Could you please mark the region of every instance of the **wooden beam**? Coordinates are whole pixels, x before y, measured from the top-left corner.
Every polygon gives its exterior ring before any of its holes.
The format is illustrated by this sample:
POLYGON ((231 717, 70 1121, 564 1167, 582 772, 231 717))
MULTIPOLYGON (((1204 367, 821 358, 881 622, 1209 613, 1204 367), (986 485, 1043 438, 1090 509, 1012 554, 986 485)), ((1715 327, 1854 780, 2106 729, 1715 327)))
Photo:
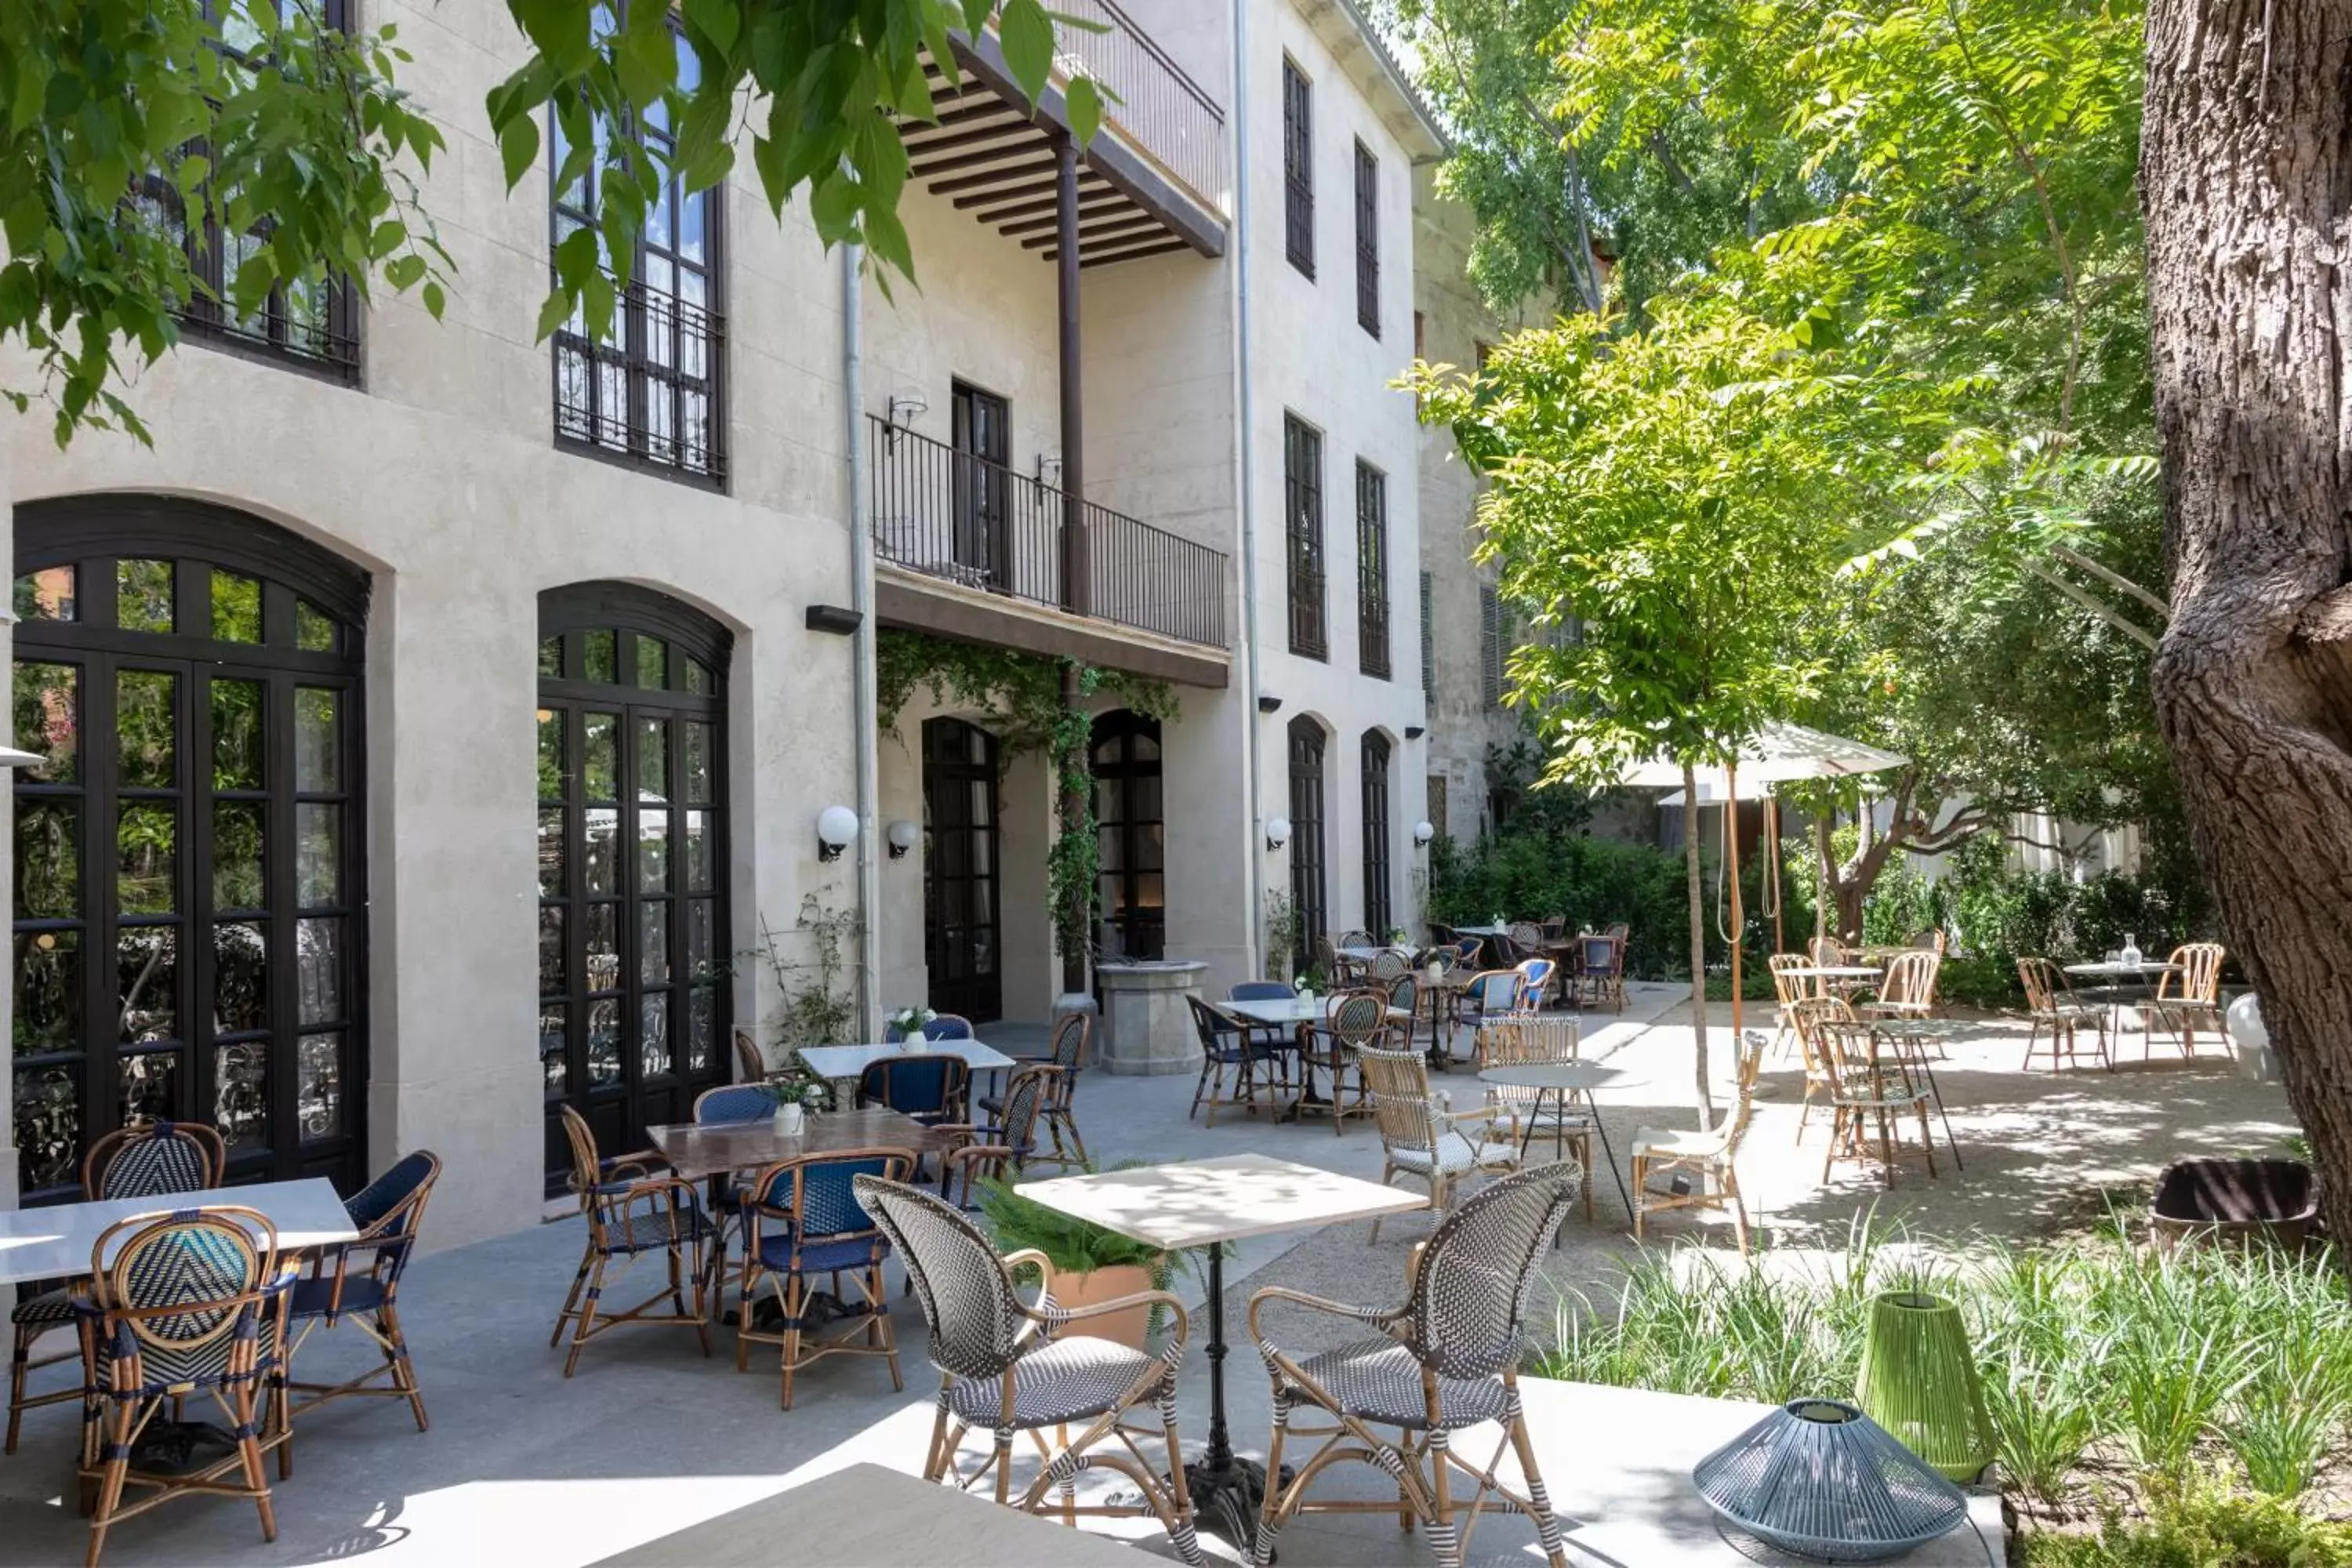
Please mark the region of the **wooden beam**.
MULTIPOLYGON (((1169 232, 1154 216, 1132 207, 1097 220, 1092 225, 1081 224, 1076 230, 1082 252, 1098 242, 1113 242, 1144 230, 1169 232)), ((1060 240, 1057 234, 1040 234, 1023 238, 1020 243, 1024 249, 1057 247, 1060 240)))
POLYGON ((919 181, 928 180, 934 175, 978 167, 1009 159, 1028 156, 1034 153, 1037 142, 1033 136, 994 143, 972 152, 910 163, 909 178, 919 181))
MULTIPOLYGON (((982 222, 994 223, 1009 216, 1053 212, 1056 199, 1052 196, 1022 200, 1012 205, 1000 205, 1009 198, 1004 194, 959 197, 953 204, 958 209, 979 208, 975 216, 982 222)), ((1120 195, 1109 184, 1082 167, 1080 173, 1082 200, 1091 199, 1104 193, 1120 195)))
MULTIPOLYGON (((982 212, 975 215, 979 221, 997 226, 1006 235, 1051 230, 1058 221, 1052 202, 1024 205, 1037 216, 1018 216, 1018 221, 1009 221, 1024 209, 1009 207, 998 213, 982 212)), ((1081 189, 1080 206, 1082 215, 1100 213, 1115 209, 1135 210, 1122 194, 1106 184, 1081 189)))
POLYGON ((1010 183, 1034 184, 1049 187, 1055 168, 1053 161, 1049 158, 1043 161, 1006 166, 949 179, 929 182, 928 188, 936 195, 946 195, 1010 183))

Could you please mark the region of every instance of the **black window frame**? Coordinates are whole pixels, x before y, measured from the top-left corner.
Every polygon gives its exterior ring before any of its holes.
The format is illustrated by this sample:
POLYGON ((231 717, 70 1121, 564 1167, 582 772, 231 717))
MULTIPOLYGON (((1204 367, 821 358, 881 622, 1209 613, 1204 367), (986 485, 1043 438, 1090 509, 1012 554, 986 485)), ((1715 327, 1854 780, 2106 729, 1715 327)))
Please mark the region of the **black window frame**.
POLYGON ((1290 653, 1302 658, 1328 660, 1328 626, 1322 489, 1323 432, 1293 414, 1286 412, 1284 442, 1286 574, 1290 653))
POLYGON ((1358 324, 1377 341, 1381 336, 1378 188, 1378 160, 1360 138, 1354 142, 1354 205, 1357 309, 1358 324))
MULTIPOLYGON (((331 273, 320 282, 324 306, 307 329, 289 308, 285 282, 274 283, 254 325, 236 321, 228 296, 234 279, 219 225, 207 205, 199 223, 190 225, 183 194, 164 174, 152 170, 133 179, 131 204, 146 223, 176 229, 198 290, 171 310, 183 340, 310 374, 338 384, 357 386, 362 379, 360 296, 347 279, 331 273), (296 340, 299 331, 318 344, 310 348, 296 340)), ((319 26, 339 31, 347 29, 348 0, 323 0, 318 17, 319 26)), ((186 154, 206 155, 209 140, 199 136, 183 146, 186 154)), ((271 224, 265 217, 242 238, 266 241, 271 224)), ((200 0, 199 10, 207 19, 217 21, 218 0, 200 0)), ((223 41, 210 46, 242 60, 250 58, 223 41)))
POLYGON ((559 1195, 571 1173, 560 1108, 568 1104, 588 1120, 601 1147, 645 1148, 646 1127, 690 1120, 697 1094, 732 1079, 732 1011, 728 696, 733 638, 719 623, 658 590, 616 582, 586 582, 543 591, 540 596, 537 686, 541 722, 561 725, 560 794, 547 794, 543 750, 534 821, 540 844, 537 1066, 543 1106, 543 1159, 549 1196, 559 1195), (643 722, 668 722, 664 741, 664 798, 654 806, 668 818, 662 888, 643 886, 643 722), (588 794, 585 724, 590 714, 614 718, 611 797, 588 794), (608 1086, 593 1082, 589 1032, 596 1005, 614 1004, 619 1076, 608 1086), (614 849, 604 890, 591 885, 586 825, 592 810, 614 813, 614 849), (609 906, 615 984, 596 984, 588 949, 595 906, 609 906), (647 1075, 642 1038, 648 996, 661 996, 669 1067, 647 1075), (694 801, 685 787, 689 723, 707 726, 709 798, 694 801), (692 887, 687 813, 709 813, 709 888, 692 887), (643 928, 646 908, 657 903, 666 927, 664 977, 647 983, 643 928), (708 997, 709 1053, 698 1067, 690 1055, 698 992, 708 997), (663 686, 641 684, 641 644, 662 644, 663 686), (709 900, 709 954, 696 967, 692 904, 709 900), (562 847, 551 891, 544 849, 548 814, 557 814, 562 847), (601 677, 592 662, 592 638, 611 637, 612 674, 601 677), (551 984, 548 951, 550 912, 556 910, 560 962, 551 984), (553 1088, 547 1074, 551 1047, 563 1055, 564 1082, 553 1088), (708 690, 695 691, 685 658, 700 664, 708 690))
POLYGON ((1004 989, 1002 741, 992 731, 959 717, 941 715, 922 721, 920 740, 924 797, 924 943, 929 1007, 962 1016, 976 1025, 1001 1018, 1004 989), (943 822, 941 785, 982 785, 989 801, 985 823, 943 822), (961 944, 951 939, 950 923, 942 918, 944 890, 961 884, 969 895, 974 884, 981 884, 984 910, 967 896, 964 907, 968 918, 952 929, 962 933, 961 944), (977 858, 966 852, 961 861, 942 847, 950 827, 986 846, 977 858), (962 973, 957 973, 958 960, 970 961, 962 973), (973 936, 986 932, 984 950, 973 936), (977 966, 984 951, 987 969, 977 966), (971 869, 982 859, 987 869, 971 869))
POLYGON ((1097 882, 1102 923, 1119 931, 1121 957, 1137 961, 1155 961, 1164 957, 1166 923, 1165 787, 1162 726, 1158 719, 1123 707, 1096 716, 1089 738, 1090 772, 1097 794, 1097 830, 1101 852, 1097 882), (1160 878, 1161 898, 1155 913, 1143 901, 1143 879, 1153 874, 1160 878), (1148 779, 1160 787, 1157 810, 1144 810, 1139 785, 1148 779), (1150 756, 1139 755, 1144 741, 1150 744, 1150 756))
MULTIPOLYGON (((226 1054, 258 1045, 267 1125, 258 1146, 229 1149, 228 1182, 324 1176, 347 1194, 366 1181, 369 1094, 365 661, 371 581, 366 571, 315 543, 239 510, 177 498, 122 493, 21 505, 14 517, 16 580, 59 566, 76 571, 76 614, 68 620, 23 615, 14 631, 15 661, 76 668, 75 770, 70 780, 25 769, 13 781, 20 847, 38 800, 74 802, 77 914, 26 916, 21 854, 13 920, 18 1030, 11 1072, 79 1073, 79 1154, 59 1180, 22 1183, 22 1205, 79 1201, 79 1155, 125 1117, 119 1065, 144 1056, 179 1058, 159 1076, 170 1118, 221 1123, 226 1054), (118 692, 120 676, 145 671, 173 677, 173 782, 142 786, 122 784, 118 705, 98 711, 93 694, 118 692), (126 911, 121 907, 120 844, 124 803, 167 803, 173 822, 171 910, 126 911), (123 931, 170 929, 171 1032, 129 1039, 119 982, 123 931), (74 952, 75 1043, 55 1051, 25 1049, 25 966, 33 952, 74 952), (223 784, 216 772, 217 681, 257 686, 258 784, 223 784), (266 945, 257 974, 267 997, 259 1026, 221 1027, 221 932, 234 927, 260 930, 266 945), (259 805, 258 903, 225 900, 215 850, 222 807, 259 805), (121 626, 120 562, 167 561, 174 608, 170 632, 121 626), (334 731, 324 780, 303 781, 298 739, 304 691, 331 691, 334 731), (303 901, 306 807, 331 810, 332 894, 303 901), (253 580, 258 642, 215 630, 215 573, 253 580), (322 1081, 334 1096, 332 1125, 312 1134, 302 1075, 311 1040, 331 1041, 322 1081), (320 922, 336 922, 328 969, 309 972, 320 988, 305 994, 302 938, 320 922), (304 1016, 312 996, 335 1006, 304 1016), (322 626, 326 647, 302 646, 322 626)), ((26 738, 26 685, 16 685, 18 738, 26 738)), ((31 1100, 17 1081, 13 1113, 20 1129, 31 1100)))
POLYGON ((1498 589, 1494 584, 1483 584, 1479 586, 1481 692, 1482 701, 1487 708, 1498 708, 1503 704, 1505 686, 1505 656, 1501 605, 1498 589))
POLYGON ((1386 473, 1360 457, 1355 465, 1357 519, 1358 633, 1360 673, 1383 680, 1391 679, 1391 617, 1388 584, 1389 563, 1386 473))
POLYGON ((1318 720, 1302 713, 1291 721, 1287 730, 1288 769, 1287 788, 1292 834, 1289 841, 1291 892, 1299 945, 1293 956, 1296 967, 1303 972, 1312 959, 1316 939, 1329 934, 1325 838, 1325 789, 1326 734, 1318 720))
MULTIPOLYGON (((665 163, 671 241, 667 249, 655 245, 653 214, 639 227, 627 285, 615 302, 612 342, 597 343, 586 334, 583 311, 576 310, 551 337, 549 359, 553 438, 560 448, 721 493, 728 486, 729 392, 724 179, 689 196, 678 169, 665 163), (702 202, 704 254, 698 263, 687 253, 683 233, 683 216, 695 200, 702 202), (705 440, 698 450, 683 440, 692 397, 707 403, 705 440), (657 390, 668 405, 667 437, 656 432, 650 418, 657 390), (566 398, 567 359, 582 364, 580 396, 566 398), (602 410, 608 389, 615 384, 625 407, 617 417, 602 410), (688 299, 685 279, 690 274, 702 279, 705 299, 698 304, 688 299), (689 346, 700 352, 702 374, 695 377, 684 369, 689 346), (659 267, 667 267, 672 286, 661 290, 649 280, 659 267)), ((575 227, 595 228, 602 164, 593 159, 575 194, 555 185, 565 154, 560 120, 549 108, 549 210, 550 279, 554 277, 553 250, 575 227)), ((668 142, 674 134, 665 126, 647 124, 609 130, 608 136, 668 142)), ((672 25, 682 66, 695 56, 675 20, 672 25)))
POLYGON ((1373 729, 1362 734, 1360 750, 1360 788, 1364 893, 1364 926, 1378 942, 1395 928, 1391 898, 1391 768, 1395 750, 1381 732, 1373 729))
POLYGON ((1433 691, 1435 667, 1433 646, 1434 601, 1433 593, 1433 574, 1428 571, 1421 571, 1418 583, 1421 683, 1424 694, 1433 691))
POLYGON ((1283 120, 1286 238, 1286 254, 1291 265, 1311 280, 1316 278, 1312 116, 1312 84, 1295 61, 1286 55, 1283 60, 1283 120))

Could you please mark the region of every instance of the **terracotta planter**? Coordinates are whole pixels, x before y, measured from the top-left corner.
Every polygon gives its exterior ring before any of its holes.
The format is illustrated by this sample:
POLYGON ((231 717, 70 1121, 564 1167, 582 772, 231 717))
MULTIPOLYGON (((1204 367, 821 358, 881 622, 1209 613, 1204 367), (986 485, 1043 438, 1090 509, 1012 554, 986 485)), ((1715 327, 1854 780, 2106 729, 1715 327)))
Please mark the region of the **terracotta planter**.
MULTIPOLYGON (((1055 1271, 1047 1287, 1055 1304, 1069 1310, 1153 1289, 1153 1271, 1140 1265, 1113 1266, 1084 1273, 1055 1271)), ((1139 1351, 1149 1351, 1150 1308, 1148 1304, 1072 1325, 1065 1331, 1109 1340, 1139 1351)))

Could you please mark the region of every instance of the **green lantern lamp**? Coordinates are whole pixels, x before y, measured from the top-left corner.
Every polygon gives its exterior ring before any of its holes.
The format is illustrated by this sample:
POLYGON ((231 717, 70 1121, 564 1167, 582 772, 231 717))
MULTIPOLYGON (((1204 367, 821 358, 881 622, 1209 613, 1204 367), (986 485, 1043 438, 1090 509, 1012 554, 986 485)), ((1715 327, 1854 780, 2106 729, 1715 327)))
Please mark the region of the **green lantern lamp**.
POLYGON ((1872 1300, 1856 1393, 1856 1403, 1872 1418, 1946 1477, 1958 1482, 1973 1481, 1995 1456, 1995 1443, 1965 1324, 1957 1303, 1924 1291, 1891 1291, 1872 1300))

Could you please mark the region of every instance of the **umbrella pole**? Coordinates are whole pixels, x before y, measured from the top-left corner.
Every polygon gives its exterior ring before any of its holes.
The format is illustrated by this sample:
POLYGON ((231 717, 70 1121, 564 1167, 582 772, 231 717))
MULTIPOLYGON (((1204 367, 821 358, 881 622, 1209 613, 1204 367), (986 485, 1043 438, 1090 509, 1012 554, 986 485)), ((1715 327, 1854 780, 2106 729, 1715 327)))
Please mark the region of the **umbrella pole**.
POLYGON ((1781 850, 1778 825, 1777 795, 1768 795, 1763 800, 1765 847, 1767 857, 1766 872, 1769 881, 1767 895, 1771 905, 1774 931, 1773 952, 1786 952, 1780 889, 1781 850))
POLYGON ((1737 815, 1738 805, 1735 763, 1726 762, 1725 845, 1727 873, 1729 889, 1729 921, 1732 1040, 1735 1062, 1738 1062, 1743 1047, 1742 1026, 1742 938, 1745 916, 1741 900, 1737 815))

